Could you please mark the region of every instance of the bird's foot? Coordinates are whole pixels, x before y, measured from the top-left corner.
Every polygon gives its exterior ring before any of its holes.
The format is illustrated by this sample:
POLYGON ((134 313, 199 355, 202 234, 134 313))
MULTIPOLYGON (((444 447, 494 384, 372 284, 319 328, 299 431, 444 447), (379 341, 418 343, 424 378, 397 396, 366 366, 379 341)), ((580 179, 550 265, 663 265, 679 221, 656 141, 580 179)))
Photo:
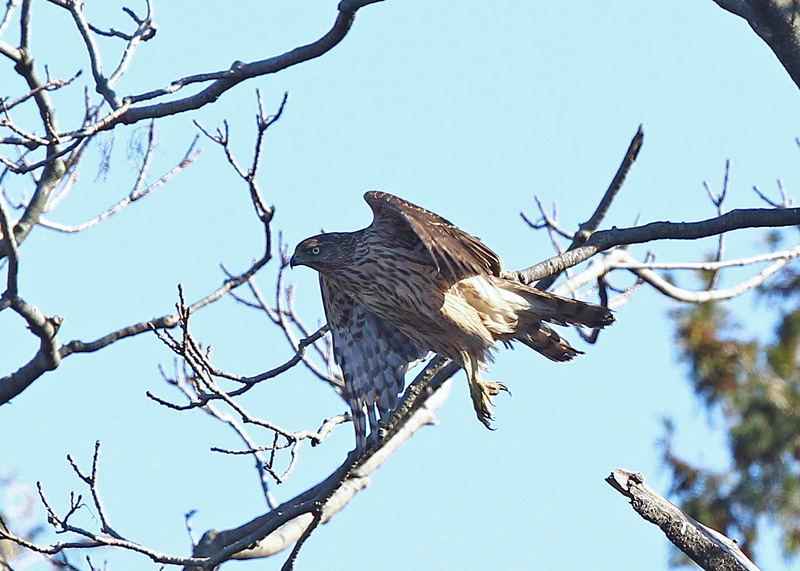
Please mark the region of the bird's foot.
POLYGON ((489 407, 495 406, 491 398, 502 392, 511 393, 504 383, 487 381, 475 378, 470 383, 470 392, 476 414, 479 420, 488 428, 492 431, 491 422, 494 418, 489 407))

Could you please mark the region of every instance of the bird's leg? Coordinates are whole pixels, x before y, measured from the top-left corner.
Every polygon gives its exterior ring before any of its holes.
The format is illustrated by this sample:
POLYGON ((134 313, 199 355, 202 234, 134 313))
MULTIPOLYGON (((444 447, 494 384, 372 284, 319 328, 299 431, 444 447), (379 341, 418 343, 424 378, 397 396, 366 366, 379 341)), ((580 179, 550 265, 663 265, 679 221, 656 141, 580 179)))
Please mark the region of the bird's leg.
POLYGON ((381 439, 380 424, 374 405, 367 405, 367 413, 370 431, 364 443, 363 449, 359 452, 364 452, 375 447, 381 439))
POLYGON ((366 452, 370 445, 368 436, 365 434, 361 434, 357 433, 356 438, 354 452, 359 456, 366 452))
POLYGON ((487 428, 491 429, 491 422, 494 418, 490 408, 493 404, 492 398, 502 392, 509 392, 506 386, 502 383, 482 380, 478 375, 479 367, 478 363, 471 357, 467 356, 464 360, 464 367, 468 380, 470 389, 470 393, 475 411, 478 418, 487 428))
POLYGON ((355 435, 355 441, 356 445, 355 450, 359 455, 363 454, 368 448, 367 427, 367 419, 368 413, 366 409, 367 405, 364 403, 363 398, 353 397, 351 405, 351 417, 354 425, 355 435))

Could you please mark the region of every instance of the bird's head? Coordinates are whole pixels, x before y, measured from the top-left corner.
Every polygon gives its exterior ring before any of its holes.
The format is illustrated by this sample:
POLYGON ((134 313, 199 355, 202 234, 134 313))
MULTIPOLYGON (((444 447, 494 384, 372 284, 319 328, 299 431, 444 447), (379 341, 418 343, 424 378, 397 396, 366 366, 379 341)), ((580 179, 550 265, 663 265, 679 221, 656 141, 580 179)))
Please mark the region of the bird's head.
POLYGON ((350 233, 327 233, 305 239, 298 244, 290 260, 290 267, 304 265, 319 271, 334 270, 343 266, 352 258, 353 246, 350 233))

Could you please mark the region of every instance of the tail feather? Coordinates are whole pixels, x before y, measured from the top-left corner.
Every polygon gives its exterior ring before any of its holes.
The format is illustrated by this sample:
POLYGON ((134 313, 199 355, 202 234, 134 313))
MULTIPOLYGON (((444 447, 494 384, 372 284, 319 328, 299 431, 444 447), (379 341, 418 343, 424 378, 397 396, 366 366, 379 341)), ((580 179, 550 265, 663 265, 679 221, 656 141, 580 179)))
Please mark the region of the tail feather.
MULTIPOLYGON (((601 328, 612 323, 614 319, 613 314, 608 308, 573 299, 560 296, 528 286, 511 282, 506 282, 508 288, 521 295, 530 305, 530 309, 524 313, 529 313, 539 320, 546 321, 562 325, 582 325, 592 328, 601 328)), ((524 314, 519 317, 524 319, 524 314)))
MULTIPOLYGON (((568 325, 581 325, 592 328, 601 328, 613 322, 614 317, 608 308, 560 296, 519 283, 495 277, 476 276, 459 282, 453 286, 458 294, 451 297, 461 303, 459 307, 475 317, 472 323, 477 324, 476 331, 483 331, 487 339, 509 344, 514 340, 520 341, 553 361, 568 361, 582 352, 574 348, 547 324, 568 325)), ((463 314, 458 314, 459 321, 464 323, 463 314)))
POLYGON ((570 361, 575 356, 584 352, 574 348, 564 339, 559 334, 544 323, 539 323, 538 329, 530 328, 526 331, 517 333, 514 338, 553 361, 559 362, 570 361))
POLYGON ((531 307, 517 314, 518 320, 517 325, 510 337, 519 341, 551 360, 559 362, 568 361, 582 352, 574 348, 545 322, 561 325, 581 325, 592 328, 601 328, 612 323, 615 319, 608 308, 564 297, 513 282, 506 282, 505 288, 523 297, 531 307))

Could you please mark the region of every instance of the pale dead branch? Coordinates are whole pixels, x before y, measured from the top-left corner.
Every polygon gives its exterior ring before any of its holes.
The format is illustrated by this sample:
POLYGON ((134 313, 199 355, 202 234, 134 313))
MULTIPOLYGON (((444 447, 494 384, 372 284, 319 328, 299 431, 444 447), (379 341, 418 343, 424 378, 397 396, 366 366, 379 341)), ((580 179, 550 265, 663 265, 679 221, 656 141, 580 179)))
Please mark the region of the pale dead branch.
POLYGON ((618 469, 613 471, 606 481, 616 490, 631 500, 631 506, 642 517, 660 528, 669 540, 701 567, 707 571, 759 571, 758 567, 743 553, 735 541, 691 518, 644 483, 644 479, 641 473, 618 469))

